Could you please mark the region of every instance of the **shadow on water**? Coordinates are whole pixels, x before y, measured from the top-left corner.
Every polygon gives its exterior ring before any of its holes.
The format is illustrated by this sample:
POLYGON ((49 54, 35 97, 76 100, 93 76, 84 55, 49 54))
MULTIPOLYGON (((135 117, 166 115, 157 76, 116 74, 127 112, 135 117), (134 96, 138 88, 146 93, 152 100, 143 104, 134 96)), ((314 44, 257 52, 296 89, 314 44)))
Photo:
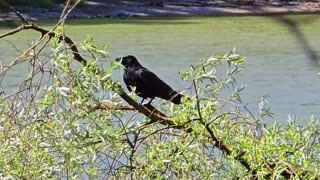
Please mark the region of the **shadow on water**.
MULTIPOLYGON (((269 13, 263 13, 254 15, 250 13, 242 13, 244 14, 216 15, 210 15, 188 16, 179 15, 173 16, 158 16, 138 17, 122 18, 118 17, 114 18, 106 18, 100 17, 89 19, 91 18, 70 18, 66 20, 68 25, 84 25, 88 26, 93 25, 101 25, 110 24, 108 25, 117 24, 121 24, 144 25, 180 25, 197 24, 201 23, 193 20, 198 19, 208 18, 223 19, 227 18, 246 17, 253 17, 258 16, 277 19, 281 19, 284 17, 291 16, 285 13, 272 15, 269 13)), ((20 21, 2 21, 0 24, 0 28, 17 27, 23 23, 20 21)), ((40 26, 50 26, 54 25, 58 20, 44 20, 34 21, 34 23, 40 26)), ((316 13, 296 13, 293 15, 314 14, 318 14, 316 13)))
MULTIPOLYGON (((181 15, 171 16, 153 16, 143 17, 121 18, 95 18, 91 19, 81 18, 73 19, 71 18, 67 20, 67 25, 100 25, 111 24, 109 25, 116 24, 149 25, 185 25, 200 24, 201 22, 194 20, 209 19, 221 19, 243 17, 260 17, 258 16, 269 18, 274 18, 292 16, 307 14, 311 13, 295 13, 294 15, 282 14, 269 15, 268 13, 264 14, 253 15, 249 13, 250 14, 241 14, 219 15, 208 15, 186 16, 181 15)), ((39 25, 51 25, 56 21, 48 20, 41 20, 39 25)), ((315 12, 311 14, 316 14, 315 12)), ((320 12, 319 15, 320 18, 320 12)))
MULTIPOLYGON (((313 65, 319 68, 320 64, 319 63, 320 59, 318 54, 320 54, 318 50, 318 52, 312 47, 310 43, 305 36, 305 33, 301 30, 301 26, 304 25, 315 22, 316 20, 320 18, 320 13, 294 13, 297 14, 301 14, 299 15, 308 14, 318 14, 318 16, 301 16, 304 18, 299 18, 298 20, 285 15, 270 15, 266 14, 266 18, 267 17, 271 18, 280 23, 289 29, 290 33, 295 37, 306 55, 310 61, 313 65)), ((257 7, 256 10, 263 11, 262 7, 257 7)))
MULTIPOLYGON (((309 42, 306 38, 304 33, 302 31, 299 26, 299 22, 294 21, 294 20, 287 17, 281 16, 277 16, 279 17, 275 17, 275 19, 286 26, 295 37, 299 43, 301 47, 304 51, 308 58, 312 63, 314 65, 318 67, 320 67, 319 60, 320 60, 316 50, 311 46, 309 42)), ((312 18, 308 18, 310 19, 304 19, 303 23, 309 23, 314 21, 316 19, 312 18)))
MULTIPOLYGON (((117 24, 122 24, 143 25, 182 25, 195 24, 199 23, 194 21, 193 22, 192 17, 188 17, 179 16, 175 17, 138 17, 122 19, 123 18, 95 18, 91 19, 87 18, 67 19, 66 24, 71 25, 84 25, 88 26, 93 25, 101 25, 110 24, 108 25, 117 24), (190 19, 190 21, 187 20, 190 19)), ((24 23, 20 21, 4 21, 0 23, 0 28, 14 28, 19 26, 24 23)), ((58 21, 56 20, 40 20, 38 21, 34 21, 34 23, 40 26, 50 26, 54 25, 58 21)))
POLYGON ((21 25, 22 23, 19 21, 3 21, 1 22, 0 23, 0 29, 2 29, 15 28, 21 25))
POLYGON ((188 22, 188 18, 182 17, 176 16, 178 17, 137 17, 124 19, 118 18, 95 18, 88 22, 88 19, 70 19, 66 22, 70 25, 83 25, 84 23, 87 25, 95 25, 114 24, 118 24, 147 25, 183 25, 196 24, 199 22, 196 22, 191 19, 188 22))

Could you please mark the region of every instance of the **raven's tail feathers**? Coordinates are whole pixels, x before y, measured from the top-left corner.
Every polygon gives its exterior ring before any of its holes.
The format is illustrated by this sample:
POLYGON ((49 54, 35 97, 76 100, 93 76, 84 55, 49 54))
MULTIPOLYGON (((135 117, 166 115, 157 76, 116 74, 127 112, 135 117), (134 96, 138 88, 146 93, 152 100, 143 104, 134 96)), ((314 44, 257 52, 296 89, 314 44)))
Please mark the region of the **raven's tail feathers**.
MULTIPOLYGON (((185 95, 178 94, 180 93, 173 91, 175 92, 170 93, 170 99, 169 99, 172 103, 177 104, 181 104, 182 102, 182 97, 185 95)), ((189 96, 187 99, 191 100, 190 99, 189 96)))
POLYGON ((175 104, 181 104, 182 95, 177 93, 178 94, 173 95, 170 99, 170 101, 174 103, 175 104))

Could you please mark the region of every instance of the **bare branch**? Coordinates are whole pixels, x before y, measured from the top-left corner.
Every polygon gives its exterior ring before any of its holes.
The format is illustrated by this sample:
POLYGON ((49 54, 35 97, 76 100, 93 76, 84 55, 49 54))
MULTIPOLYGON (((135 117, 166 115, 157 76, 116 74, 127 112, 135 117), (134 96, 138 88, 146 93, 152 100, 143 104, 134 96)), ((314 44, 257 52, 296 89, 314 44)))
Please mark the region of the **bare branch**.
POLYGON ((136 110, 133 106, 129 105, 128 106, 118 105, 113 105, 106 103, 101 103, 97 104, 93 104, 89 106, 90 108, 94 110, 98 110, 99 109, 108 111, 113 110, 125 110, 134 111, 136 110))
MULTIPOLYGON (((13 66, 24 61, 25 61, 25 57, 36 47, 47 37, 51 38, 56 36, 56 33, 47 30, 37 26, 33 24, 28 24, 30 25, 22 25, 15 29, 4 34, 0 35, 0 39, 17 33, 23 30, 27 30, 31 29, 37 31, 41 33, 41 36, 37 42, 27 50, 21 54, 18 58, 13 61, 1 72, 0 71, 0 75, 3 75, 13 66)), ((76 60, 85 66, 87 63, 87 62, 80 54, 76 46, 72 40, 67 36, 60 36, 59 38, 60 40, 64 40, 69 46, 71 49, 74 56, 75 61, 76 60)))
POLYGON ((20 12, 16 10, 13 6, 9 5, 7 2, 3 1, 1 3, 2 7, 3 6, 7 8, 9 9, 7 10, 10 10, 16 14, 25 24, 31 24, 27 19, 22 16, 20 12))

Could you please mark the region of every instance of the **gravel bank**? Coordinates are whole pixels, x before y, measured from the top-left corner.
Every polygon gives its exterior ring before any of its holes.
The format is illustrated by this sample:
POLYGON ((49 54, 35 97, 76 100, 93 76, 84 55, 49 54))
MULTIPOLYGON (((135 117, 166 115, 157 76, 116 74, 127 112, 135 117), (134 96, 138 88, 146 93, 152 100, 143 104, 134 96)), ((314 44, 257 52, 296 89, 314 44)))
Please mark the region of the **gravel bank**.
MULTIPOLYGON (((156 7, 146 6, 145 4, 138 1, 129 3, 119 4, 112 4, 99 0, 91 0, 85 7, 76 9, 70 14, 69 18, 88 18, 105 17, 114 18, 112 17, 128 18, 136 16, 174 16, 183 15, 187 16, 204 15, 245 15, 268 14, 306 13, 320 13, 320 3, 273 3, 265 4, 243 5, 238 5, 228 4, 223 1, 207 1, 206 4, 194 3, 189 3, 185 0, 183 4, 173 0, 171 3, 167 3, 162 7, 156 7)), ((26 17, 31 20, 50 19, 58 19, 63 8, 61 4, 48 9, 24 7, 15 7, 26 17)), ((0 21, 13 20, 20 20, 13 12, 8 12, 0 11, 0 21)))

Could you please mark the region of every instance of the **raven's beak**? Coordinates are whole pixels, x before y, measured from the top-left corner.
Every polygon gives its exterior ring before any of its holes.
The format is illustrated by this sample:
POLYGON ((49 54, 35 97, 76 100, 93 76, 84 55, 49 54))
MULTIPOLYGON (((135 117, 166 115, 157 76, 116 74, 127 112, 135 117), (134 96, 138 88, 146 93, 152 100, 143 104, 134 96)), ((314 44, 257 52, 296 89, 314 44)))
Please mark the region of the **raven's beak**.
POLYGON ((126 69, 126 65, 125 67, 122 63, 123 57, 118 57, 120 58, 115 58, 117 59, 113 60, 119 63, 124 66, 124 69, 126 69))
POLYGON ((113 60, 121 63, 122 61, 122 57, 118 57, 120 58, 115 58, 117 59, 113 60))

